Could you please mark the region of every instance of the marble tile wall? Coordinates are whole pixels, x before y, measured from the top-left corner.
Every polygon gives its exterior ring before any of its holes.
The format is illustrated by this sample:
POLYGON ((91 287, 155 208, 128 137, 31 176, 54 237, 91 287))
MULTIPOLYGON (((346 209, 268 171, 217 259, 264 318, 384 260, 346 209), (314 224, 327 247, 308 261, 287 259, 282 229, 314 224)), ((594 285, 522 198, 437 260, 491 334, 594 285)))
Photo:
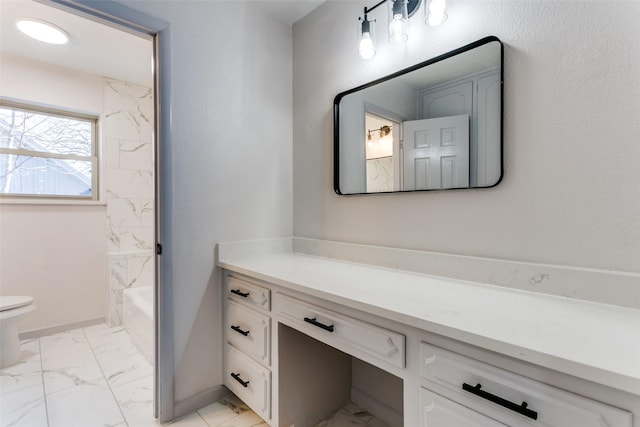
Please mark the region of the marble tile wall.
POLYGON ((152 286, 154 283, 154 274, 153 251, 141 251, 139 252, 108 252, 107 303, 106 323, 111 327, 120 325, 122 320, 122 315, 123 311, 122 306, 123 291, 128 288, 146 286, 152 286))
POLYGON ((151 89, 130 83, 108 78, 104 78, 104 115, 102 123, 103 155, 105 159, 104 177, 107 206, 107 250, 109 254, 108 266, 107 319, 110 326, 119 325, 121 317, 122 290, 134 286, 147 286, 153 284, 154 216, 154 168, 153 131, 154 103, 151 89))
POLYGON ((366 160, 366 171, 367 187, 366 185, 367 192, 386 192, 393 191, 393 165, 392 157, 384 157, 382 158, 370 159, 366 160))

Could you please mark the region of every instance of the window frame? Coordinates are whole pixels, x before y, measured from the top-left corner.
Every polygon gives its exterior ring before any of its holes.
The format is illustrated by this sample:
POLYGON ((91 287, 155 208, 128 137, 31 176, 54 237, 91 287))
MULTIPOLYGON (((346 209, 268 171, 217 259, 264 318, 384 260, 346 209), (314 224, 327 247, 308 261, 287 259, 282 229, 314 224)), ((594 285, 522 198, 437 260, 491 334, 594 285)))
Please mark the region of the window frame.
POLYGON ((14 100, 0 97, 0 107, 30 113, 40 114, 67 119, 89 122, 91 127, 91 156, 85 156, 73 154, 61 154, 52 152, 0 147, 0 154, 4 154, 52 159, 86 161, 91 163, 91 196, 70 195, 0 193, 0 203, 25 203, 48 204, 93 204, 101 202, 101 183, 102 179, 100 131, 100 115, 76 111, 54 106, 43 105, 31 102, 14 100))

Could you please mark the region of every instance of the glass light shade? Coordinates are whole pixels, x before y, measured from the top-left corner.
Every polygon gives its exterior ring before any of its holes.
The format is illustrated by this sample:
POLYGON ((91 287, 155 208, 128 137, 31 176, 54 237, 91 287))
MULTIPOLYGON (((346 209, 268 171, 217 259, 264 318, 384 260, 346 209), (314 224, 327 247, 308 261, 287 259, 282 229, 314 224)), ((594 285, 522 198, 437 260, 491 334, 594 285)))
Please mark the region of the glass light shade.
POLYGON ((446 0, 429 0, 426 8, 425 6, 426 15, 426 19, 425 23, 430 26, 437 26, 443 23, 447 19, 446 8, 446 0))
POLYGON ((369 59, 373 57, 376 53, 374 39, 375 39, 374 32, 374 26, 372 21, 367 20, 367 17, 365 16, 358 30, 359 36, 359 50, 360 56, 364 59, 369 59))
POLYGON ((398 44, 406 42, 408 38, 408 12, 407 8, 408 0, 389 0, 389 42, 393 44, 398 44))
POLYGON ((59 45, 68 43, 69 38, 66 32, 60 28, 47 22, 33 19, 24 19, 16 22, 16 25, 19 30, 30 37, 43 42, 51 44, 59 44, 59 45))

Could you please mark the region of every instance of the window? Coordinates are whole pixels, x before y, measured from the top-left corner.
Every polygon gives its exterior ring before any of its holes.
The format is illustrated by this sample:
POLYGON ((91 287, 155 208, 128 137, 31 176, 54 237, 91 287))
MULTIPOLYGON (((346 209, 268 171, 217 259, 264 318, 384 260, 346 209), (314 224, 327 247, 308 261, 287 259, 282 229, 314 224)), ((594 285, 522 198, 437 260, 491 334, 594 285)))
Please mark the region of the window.
POLYGON ((2 100, 0 104, 0 197, 59 198, 90 200, 98 200, 98 166, 96 129, 97 125, 97 117, 31 106, 2 100))

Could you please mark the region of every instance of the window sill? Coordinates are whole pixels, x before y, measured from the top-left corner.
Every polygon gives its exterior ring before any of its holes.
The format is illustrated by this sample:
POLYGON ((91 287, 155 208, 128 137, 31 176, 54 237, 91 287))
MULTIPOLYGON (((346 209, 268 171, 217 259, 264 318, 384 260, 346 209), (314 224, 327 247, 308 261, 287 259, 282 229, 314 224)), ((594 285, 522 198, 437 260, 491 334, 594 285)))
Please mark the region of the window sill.
POLYGON ((25 198, 17 197, 0 197, 0 205, 62 205, 85 206, 106 206, 106 200, 86 200, 62 199, 33 198, 23 197, 25 198))

